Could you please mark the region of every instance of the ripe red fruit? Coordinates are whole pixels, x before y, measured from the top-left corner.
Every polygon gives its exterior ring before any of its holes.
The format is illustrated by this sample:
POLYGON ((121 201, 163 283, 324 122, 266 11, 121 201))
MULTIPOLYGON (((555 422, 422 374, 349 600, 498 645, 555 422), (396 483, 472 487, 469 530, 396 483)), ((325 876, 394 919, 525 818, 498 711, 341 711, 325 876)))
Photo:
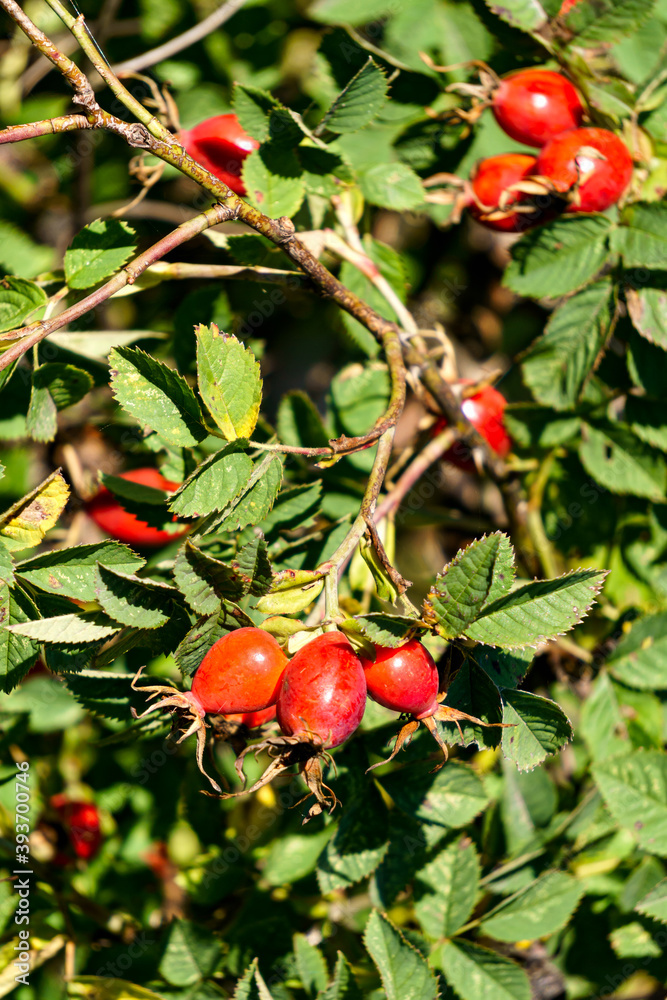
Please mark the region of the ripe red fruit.
POLYGON ((58 814, 61 822, 68 835, 72 849, 77 857, 87 861, 91 859, 99 850, 102 840, 99 821, 99 814, 95 804, 83 801, 70 800, 63 793, 51 796, 50 805, 58 814))
POLYGON ((627 188, 632 176, 633 164, 631 156, 626 146, 613 132, 599 128, 579 128, 554 137, 542 149, 537 160, 536 172, 551 181, 558 192, 569 195, 567 212, 590 212, 603 211, 616 203, 627 188))
POLYGON ((180 139, 188 154, 237 194, 243 196, 247 193, 241 177, 242 163, 247 156, 259 147, 260 143, 245 132, 235 114, 229 113, 212 117, 200 123, 190 130, 181 132, 180 139))
POLYGON ((396 712, 407 713, 417 718, 434 713, 438 707, 439 680, 437 667, 431 655, 418 640, 411 640, 396 649, 375 646, 375 661, 362 660, 369 696, 379 704, 396 712))
POLYGON ((493 156, 479 162, 472 177, 473 200, 469 204, 469 211, 475 219, 490 229, 506 232, 522 232, 534 225, 540 220, 539 209, 533 209, 529 212, 507 211, 511 206, 526 201, 527 196, 521 192, 508 189, 528 178, 535 171, 536 159, 533 155, 518 153, 507 153, 493 156))
MULTIPOLYGON (((89 516, 104 532, 122 542, 142 548, 155 548, 179 538, 190 529, 186 526, 174 533, 152 527, 122 507, 120 502, 106 487, 102 487, 99 491, 88 503, 86 508, 89 516)), ((156 468, 143 467, 122 473, 119 478, 157 489, 173 492, 180 484, 172 482, 164 478, 156 468)))
POLYGON ((564 131, 578 127, 582 122, 584 110, 579 94, 573 84, 561 74, 550 70, 535 68, 515 72, 502 79, 493 94, 492 109, 498 123, 505 133, 517 141, 530 146, 543 146, 548 140, 564 131))
POLYGON ((277 702, 277 720, 285 736, 300 738, 326 748, 336 747, 350 737, 359 725, 364 713, 366 697, 366 683, 362 663, 347 639, 338 632, 329 632, 316 638, 298 651, 285 670, 277 702))
POLYGON ((259 711, 229 714, 225 715, 226 720, 235 724, 244 726, 248 729, 257 729, 276 718, 276 704, 259 711))
MULTIPOLYGON (((504 423, 504 414, 507 403, 505 399, 497 389, 488 385, 481 388, 477 393, 464 399, 461 405, 463 412, 480 434, 500 457, 505 458, 511 450, 512 442, 504 423)), ((465 442, 459 441, 445 452, 443 459, 463 470, 469 472, 475 472, 475 465, 470 454, 470 450, 465 442)), ((433 427, 433 434, 438 433, 447 426, 446 418, 440 418, 433 427)), ((459 384, 472 385, 472 380, 460 380, 459 384)))
POLYGON ((208 713, 215 714, 259 713, 275 704, 282 679, 288 660, 276 640, 267 632, 260 628, 244 627, 231 632, 219 639, 205 655, 194 677, 191 690, 184 692, 162 685, 135 686, 141 672, 137 674, 132 683, 133 689, 148 692, 150 698, 160 699, 139 715, 132 709, 133 716, 140 719, 157 710, 168 709, 176 714, 174 729, 186 729, 176 742, 180 742, 197 732, 197 760, 200 771, 207 777, 216 791, 220 792, 220 787, 204 770, 203 757, 206 741, 206 724, 203 717, 208 713))
POLYGON ((206 654, 194 677, 190 697, 201 713, 222 714, 259 712, 275 704, 283 675, 288 664, 288 660, 275 638, 261 628, 245 627, 233 631, 219 639, 206 654))

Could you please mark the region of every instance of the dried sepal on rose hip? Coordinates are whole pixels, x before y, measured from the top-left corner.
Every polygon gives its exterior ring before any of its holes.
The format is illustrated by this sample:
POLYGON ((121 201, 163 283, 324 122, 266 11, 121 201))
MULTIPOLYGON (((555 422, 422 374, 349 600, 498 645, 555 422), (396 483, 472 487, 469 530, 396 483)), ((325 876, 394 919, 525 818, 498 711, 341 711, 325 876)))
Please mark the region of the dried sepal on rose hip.
POLYGON ((329 751, 346 741, 357 729, 363 716, 366 702, 366 683, 362 662, 344 635, 335 630, 317 637, 301 648, 290 661, 283 675, 276 704, 278 724, 283 735, 271 737, 246 748, 237 760, 236 769, 241 779, 245 781, 243 765, 246 754, 266 751, 272 759, 262 777, 249 788, 239 792, 223 794, 223 798, 238 797, 258 790, 296 764, 314 801, 304 818, 304 822, 326 810, 330 813, 338 803, 335 793, 324 784, 322 762, 331 760, 329 751))
POLYGON ((443 759, 433 770, 438 771, 448 759, 448 748, 437 726, 437 722, 455 722, 463 741, 460 719, 484 726, 505 727, 503 723, 488 723, 466 713, 442 704, 445 695, 439 692, 439 675, 437 665, 428 651, 418 640, 412 639, 397 648, 375 646, 375 660, 362 659, 366 679, 368 696, 382 706, 410 717, 404 724, 397 735, 394 747, 388 758, 371 766, 369 771, 392 760, 402 748, 407 747, 422 722, 427 727, 443 753, 443 759))
POLYGON ((197 764, 217 792, 221 791, 220 787, 203 768, 203 755, 206 743, 206 714, 227 715, 247 713, 258 713, 275 705, 282 676, 289 661, 275 639, 263 629, 252 627, 243 627, 229 633, 217 641, 207 652, 195 674, 190 691, 183 692, 165 685, 136 686, 141 670, 133 680, 132 687, 148 693, 149 699, 159 699, 141 714, 133 713, 136 718, 141 719, 156 711, 167 709, 174 715, 173 732, 184 730, 176 742, 181 743, 193 733, 197 733, 197 764))

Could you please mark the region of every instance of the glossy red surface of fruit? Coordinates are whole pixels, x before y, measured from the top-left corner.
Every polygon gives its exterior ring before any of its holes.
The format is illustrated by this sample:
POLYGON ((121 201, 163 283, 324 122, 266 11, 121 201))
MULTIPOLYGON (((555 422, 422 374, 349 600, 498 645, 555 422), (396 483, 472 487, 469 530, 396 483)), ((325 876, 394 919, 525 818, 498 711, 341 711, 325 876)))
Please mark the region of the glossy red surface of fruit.
POLYGON ((506 400, 498 390, 491 386, 486 386, 474 395, 463 400, 461 407, 464 414, 496 453, 505 458, 511 449, 512 442, 504 424, 504 414, 506 406, 506 400))
POLYGON ((437 667, 431 655, 418 640, 412 640, 397 648, 393 649, 377 646, 375 661, 363 659, 368 695, 379 704, 396 712, 407 713, 418 718, 433 714, 438 708, 437 698, 439 687, 439 680, 437 667))
POLYGON ((523 180, 535 171, 536 158, 532 155, 519 153, 507 153, 493 156, 479 162, 472 177, 472 189, 479 204, 472 201, 469 206, 470 214, 478 221, 487 227, 497 231, 510 232, 522 232, 534 225, 538 220, 533 214, 529 215, 513 212, 501 218, 489 218, 497 213, 499 208, 505 208, 524 200, 525 196, 518 192, 512 192, 508 195, 506 204, 501 205, 501 197, 511 186, 523 180))
POLYGON ((258 728, 276 718, 276 705, 274 704, 263 710, 255 712, 248 712, 226 715, 225 718, 230 721, 245 726, 249 729, 258 728))
POLYGON ((578 127, 582 123, 584 109, 579 95, 573 84, 561 74, 550 70, 535 68, 515 72, 502 79, 492 98, 492 110, 498 123, 505 133, 517 141, 532 146, 542 146, 554 136, 566 130, 578 127))
POLYGON ((74 800, 70 800, 63 794, 53 795, 50 801, 51 806, 58 812, 61 821, 69 837, 72 848, 76 856, 84 860, 90 860, 98 851, 102 841, 97 807, 92 803, 74 800))
POLYGON ((629 185, 633 169, 632 158, 626 146, 613 132, 599 128, 580 128, 557 136, 545 145, 537 159, 537 173, 550 179, 559 192, 567 193, 578 183, 578 200, 572 202, 567 208, 567 212, 590 212, 603 211, 618 201, 629 185), (602 156, 598 157, 590 150, 596 150, 602 156))
MULTIPOLYGON (((189 530, 189 526, 185 526, 179 531, 173 533, 150 526, 122 507, 118 499, 107 488, 103 487, 87 504, 87 513, 102 530, 112 537, 122 542, 139 547, 152 548, 161 546, 182 536, 189 530)), ((147 467, 133 470, 120 474, 120 478, 154 488, 173 492, 180 485, 165 479, 157 469, 147 467)))
POLYGON ((364 671, 361 661, 346 638, 340 632, 330 632, 316 638, 300 649, 290 662, 284 676, 277 703, 277 718, 282 732, 288 736, 303 736, 321 743, 326 748, 336 747, 350 737, 359 725, 364 713, 367 692, 364 671))
POLYGON ((247 134, 240 124, 236 115, 231 113, 212 117, 200 123, 191 130, 181 132, 180 137, 182 143, 189 155, 207 169, 236 193, 242 196, 246 194, 245 186, 241 178, 242 163, 249 154, 259 147, 259 142, 247 134))
POLYGON ((275 704, 281 680, 288 661, 277 641, 267 632, 259 628, 245 627, 233 631, 224 636, 213 645, 202 661, 195 675, 190 693, 196 705, 205 713, 229 715, 243 713, 258 712, 275 704))

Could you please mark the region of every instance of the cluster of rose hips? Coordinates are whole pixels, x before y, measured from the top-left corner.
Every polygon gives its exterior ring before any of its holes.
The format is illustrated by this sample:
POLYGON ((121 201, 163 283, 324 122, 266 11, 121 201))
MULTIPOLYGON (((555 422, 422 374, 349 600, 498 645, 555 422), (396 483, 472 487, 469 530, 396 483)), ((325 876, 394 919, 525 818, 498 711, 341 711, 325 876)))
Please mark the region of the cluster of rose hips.
POLYGON ((190 691, 182 692, 162 686, 139 687, 157 701, 138 717, 166 708, 175 714, 175 728, 184 730, 178 742, 197 732, 197 758, 199 766, 219 795, 225 798, 254 791, 294 764, 298 766, 315 801, 309 812, 309 817, 338 804, 335 795, 323 782, 322 763, 329 751, 346 741, 360 725, 368 696, 380 705, 409 717, 398 734, 390 761, 423 722, 434 736, 446 759, 447 748, 435 721, 469 720, 484 725, 480 720, 441 704, 438 668, 430 654, 419 641, 412 639, 397 648, 374 647, 374 659, 356 651, 340 630, 328 631, 311 640, 289 660, 274 637, 262 628, 246 627, 228 633, 211 647, 195 673, 190 691), (245 753, 267 751, 272 760, 264 775, 249 790, 238 793, 223 793, 219 785, 203 770, 203 755, 206 743, 207 714, 243 722, 249 729, 263 723, 274 707, 280 734, 246 747, 237 758, 237 771, 242 778, 245 753))
POLYGON ((584 107, 579 94, 571 82, 559 72, 537 68, 515 72, 493 83, 488 101, 498 124, 513 139, 541 150, 536 156, 515 152, 496 155, 483 160, 476 167, 465 199, 470 214, 487 228, 507 232, 520 232, 547 221, 561 212, 584 213, 604 211, 620 199, 630 183, 633 167, 632 159, 626 145, 612 132, 598 127, 582 127, 584 107))

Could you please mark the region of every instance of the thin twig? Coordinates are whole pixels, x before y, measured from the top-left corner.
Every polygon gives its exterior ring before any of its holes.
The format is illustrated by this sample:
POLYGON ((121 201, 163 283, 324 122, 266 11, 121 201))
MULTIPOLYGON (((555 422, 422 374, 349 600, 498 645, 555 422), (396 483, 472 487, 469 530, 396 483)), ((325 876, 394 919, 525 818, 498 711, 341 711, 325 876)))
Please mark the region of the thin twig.
POLYGON ((183 224, 125 266, 106 283, 84 298, 55 317, 12 330, 0 335, 0 342, 18 340, 0 356, 0 371, 6 368, 51 333, 61 328, 98 306, 128 284, 132 284, 149 266, 166 254, 211 226, 217 225, 233 216, 233 210, 218 203, 195 218, 183 224))
POLYGON ((247 0, 228 0, 201 22, 173 39, 141 55, 112 66, 112 71, 119 76, 125 74, 140 71, 157 63, 168 59, 192 45, 202 40, 232 17, 243 5, 247 0))
POLYGON ((90 129, 94 126, 85 116, 73 114, 50 119, 8 127, 0 131, 0 145, 51 134, 80 130, 90 129))

